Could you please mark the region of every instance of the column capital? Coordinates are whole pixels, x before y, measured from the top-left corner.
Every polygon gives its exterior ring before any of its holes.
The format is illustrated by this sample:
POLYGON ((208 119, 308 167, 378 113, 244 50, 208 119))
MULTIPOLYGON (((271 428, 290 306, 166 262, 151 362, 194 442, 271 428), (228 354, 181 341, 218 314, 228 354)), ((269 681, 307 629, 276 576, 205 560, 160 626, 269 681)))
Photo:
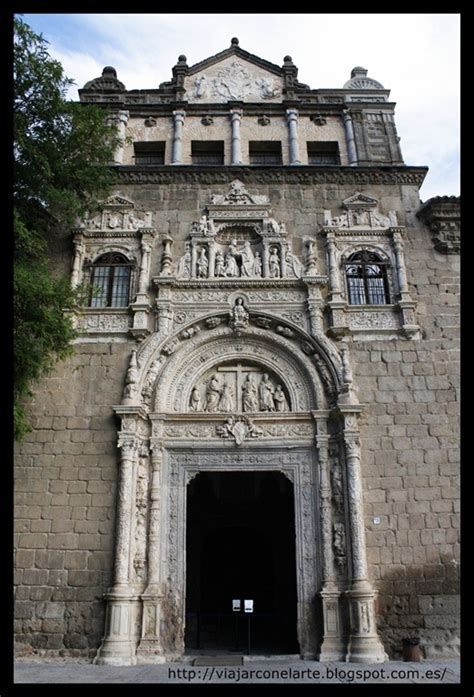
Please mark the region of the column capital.
POLYGON ((186 116, 186 112, 184 110, 178 109, 180 110, 176 110, 172 111, 175 122, 178 121, 184 122, 184 120, 186 116))
POLYGON ((287 109, 286 112, 287 120, 297 120, 299 115, 299 114, 298 110, 294 108, 289 108, 291 109, 287 109))

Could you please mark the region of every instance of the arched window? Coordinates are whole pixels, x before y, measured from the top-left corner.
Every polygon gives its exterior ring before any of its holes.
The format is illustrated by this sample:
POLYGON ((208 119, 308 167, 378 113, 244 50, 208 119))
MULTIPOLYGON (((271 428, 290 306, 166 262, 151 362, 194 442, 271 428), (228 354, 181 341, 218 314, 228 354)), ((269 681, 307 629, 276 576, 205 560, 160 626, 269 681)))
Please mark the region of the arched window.
POLYGON ((345 273, 347 282, 348 300, 350 305, 381 305, 390 303, 389 289, 387 277, 387 269, 388 263, 375 253, 365 250, 352 254, 348 259, 345 265, 345 273))
POLYGON ((123 255, 116 253, 107 253, 100 256, 91 266, 91 282, 89 300, 90 307, 123 307, 129 305, 130 282, 132 265, 123 255))

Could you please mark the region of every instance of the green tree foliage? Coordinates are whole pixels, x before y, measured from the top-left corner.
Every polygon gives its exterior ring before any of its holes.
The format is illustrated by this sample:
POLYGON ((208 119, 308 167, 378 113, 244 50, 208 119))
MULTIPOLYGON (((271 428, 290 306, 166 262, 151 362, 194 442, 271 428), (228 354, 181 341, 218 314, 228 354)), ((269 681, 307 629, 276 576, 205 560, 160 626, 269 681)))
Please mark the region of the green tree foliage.
POLYGON ((63 358, 71 352, 71 339, 75 336, 70 317, 62 309, 77 307, 78 295, 71 290, 69 277, 54 277, 48 266, 48 241, 58 229, 73 225, 89 211, 98 207, 98 201, 108 194, 114 181, 114 173, 109 165, 118 142, 117 129, 106 122, 105 115, 100 108, 67 101, 66 94, 73 81, 65 77, 61 64, 49 55, 44 38, 36 34, 21 18, 16 18, 14 26, 14 147, 15 165, 14 210, 14 438, 19 439, 30 429, 22 406, 33 382, 49 371, 57 359, 63 358))

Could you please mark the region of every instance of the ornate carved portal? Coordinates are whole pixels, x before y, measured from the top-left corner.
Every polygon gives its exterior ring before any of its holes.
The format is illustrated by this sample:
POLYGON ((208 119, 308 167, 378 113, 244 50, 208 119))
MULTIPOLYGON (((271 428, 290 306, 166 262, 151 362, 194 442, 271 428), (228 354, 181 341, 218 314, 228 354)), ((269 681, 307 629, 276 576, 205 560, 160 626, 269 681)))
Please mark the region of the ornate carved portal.
MULTIPOLYGON (((184 651, 186 592, 186 542, 187 484, 200 472, 280 472, 293 485, 296 558, 297 636, 301 658, 371 662, 387 660, 376 630, 373 589, 367 575, 358 420, 362 407, 358 404, 347 345, 340 350, 325 336, 318 321, 317 293, 309 281, 308 312, 313 312, 309 333, 299 319, 304 310, 304 292, 299 279, 289 280, 285 271, 277 282, 289 285, 286 291, 271 285, 254 290, 239 278, 224 289, 214 288, 208 278, 174 283, 159 279, 158 328, 131 356, 121 405, 113 408, 121 421, 118 444, 120 451, 114 584, 107 595, 106 633, 96 663, 125 664, 180 659, 184 651)), ((215 220, 232 205, 246 210, 266 203, 252 199, 237 182, 225 201, 215 200, 210 205, 215 220)), ((285 235, 280 226, 278 233, 267 227, 267 233, 283 243, 285 235)), ((199 275, 198 256, 191 254, 191 273, 199 275)))

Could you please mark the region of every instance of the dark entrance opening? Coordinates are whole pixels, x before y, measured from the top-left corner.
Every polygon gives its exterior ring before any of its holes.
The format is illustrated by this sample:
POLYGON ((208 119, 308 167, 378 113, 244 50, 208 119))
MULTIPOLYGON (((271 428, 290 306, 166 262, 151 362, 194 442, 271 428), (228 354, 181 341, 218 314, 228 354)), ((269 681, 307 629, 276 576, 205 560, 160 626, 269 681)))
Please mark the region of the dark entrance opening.
POLYGON ((296 635, 296 570, 293 484, 280 472, 201 472, 188 484, 187 521, 186 594, 186 624, 185 641, 187 649, 239 651, 245 653, 247 646, 247 617, 243 612, 243 601, 248 598, 254 600, 254 612, 251 617, 251 653, 295 653, 299 652, 296 635), (242 614, 232 612, 232 599, 242 600, 242 614))

